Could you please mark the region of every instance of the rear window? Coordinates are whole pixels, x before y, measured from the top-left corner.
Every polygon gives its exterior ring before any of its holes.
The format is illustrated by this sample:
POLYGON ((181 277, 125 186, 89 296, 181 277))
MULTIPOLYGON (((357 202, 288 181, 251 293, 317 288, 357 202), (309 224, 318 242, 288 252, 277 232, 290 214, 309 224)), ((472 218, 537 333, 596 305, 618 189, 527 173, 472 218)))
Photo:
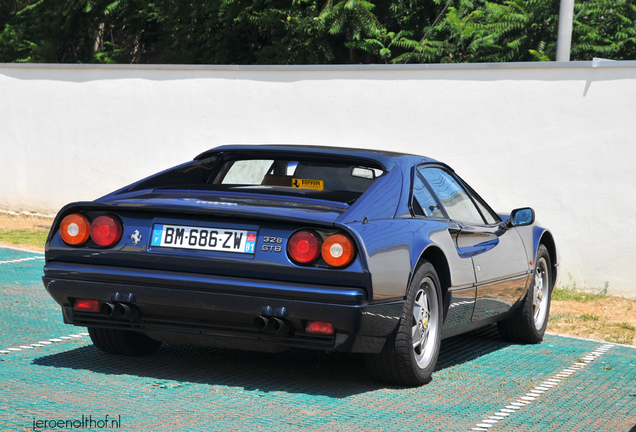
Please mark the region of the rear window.
POLYGON ((233 155, 224 160, 215 158, 196 162, 159 175, 135 186, 133 190, 148 189, 174 189, 219 190, 264 194, 295 195, 348 203, 350 204, 362 195, 385 172, 380 166, 369 166, 369 161, 336 161, 332 159, 321 160, 313 157, 307 159, 299 158, 241 158, 233 155))
POLYGON ((217 157, 211 157, 203 160, 191 162, 163 172, 150 177, 134 184, 123 192, 129 192, 141 190, 170 187, 177 188, 181 186, 202 185, 206 184, 212 174, 217 161, 217 157))

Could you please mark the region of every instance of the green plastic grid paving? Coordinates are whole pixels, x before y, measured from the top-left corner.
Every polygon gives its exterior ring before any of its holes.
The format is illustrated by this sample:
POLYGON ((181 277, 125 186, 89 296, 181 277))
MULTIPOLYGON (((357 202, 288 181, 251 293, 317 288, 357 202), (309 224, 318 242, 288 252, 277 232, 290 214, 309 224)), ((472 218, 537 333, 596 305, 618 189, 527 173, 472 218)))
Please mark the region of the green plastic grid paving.
POLYGON ((0 340, 0 350, 19 344, 27 342, 35 343, 43 338, 51 338, 61 335, 65 335, 72 329, 62 323, 59 306, 47 295, 41 281, 42 269, 44 262, 43 255, 26 251, 11 249, 0 248, 0 313, 4 318, 2 325, 2 336, 0 340))
MULTIPOLYGON (((103 354, 93 347, 87 336, 65 339, 47 345, 0 355, 0 431, 31 430, 35 420, 80 420, 83 416, 98 420, 121 416, 121 427, 112 430, 133 431, 189 431, 193 430, 284 431, 469 431, 512 402, 520 399, 541 383, 577 363, 586 364, 522 408, 484 429, 495 431, 628 431, 636 426, 636 349, 617 345, 586 363, 582 359, 606 343, 548 335, 540 345, 513 345, 500 341, 493 326, 477 332, 443 341, 438 368, 430 384, 417 388, 398 388, 369 381, 360 355, 290 352, 270 354, 164 344, 157 354, 143 358, 129 358, 103 354)), ((0 349, 85 332, 82 328, 63 325, 60 311, 41 285, 41 261, 0 265, 0 311, 4 319, 0 349), (10 302, 17 295, 23 302, 10 302)))

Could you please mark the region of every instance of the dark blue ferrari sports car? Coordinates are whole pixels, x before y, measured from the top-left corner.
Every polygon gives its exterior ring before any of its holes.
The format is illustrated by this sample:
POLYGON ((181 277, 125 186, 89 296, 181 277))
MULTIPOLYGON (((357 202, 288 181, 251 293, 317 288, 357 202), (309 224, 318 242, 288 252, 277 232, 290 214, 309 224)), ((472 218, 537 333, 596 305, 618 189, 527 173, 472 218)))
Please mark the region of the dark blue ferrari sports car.
POLYGON ((508 215, 498 214, 446 164, 420 156, 379 151, 303 146, 236 146, 216 147, 185 163, 147 178, 94 201, 71 203, 58 212, 47 241, 43 282, 50 295, 61 305, 65 323, 87 327, 94 345, 109 354, 142 355, 153 353, 163 342, 276 352, 291 349, 302 349, 364 353, 371 374, 379 380, 400 385, 419 385, 429 381, 436 365, 441 339, 496 322, 502 338, 523 343, 539 343, 545 332, 558 263, 557 249, 551 232, 537 224, 532 208, 515 209, 508 215))

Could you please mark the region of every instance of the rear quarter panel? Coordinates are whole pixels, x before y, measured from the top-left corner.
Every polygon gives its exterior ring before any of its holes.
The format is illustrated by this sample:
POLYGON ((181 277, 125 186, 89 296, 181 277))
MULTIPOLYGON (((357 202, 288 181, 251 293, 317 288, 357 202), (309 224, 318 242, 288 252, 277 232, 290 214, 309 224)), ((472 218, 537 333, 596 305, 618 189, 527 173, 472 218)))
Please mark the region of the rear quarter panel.
POLYGON ((471 285, 475 282, 472 261, 468 258, 463 258, 458 255, 452 233, 456 225, 449 221, 441 221, 416 218, 397 218, 372 221, 365 223, 354 223, 348 225, 358 236, 371 279, 373 290, 372 297, 374 301, 404 298, 414 270, 418 264, 423 253, 429 247, 434 246, 439 248, 446 256, 451 276, 452 287, 471 285))

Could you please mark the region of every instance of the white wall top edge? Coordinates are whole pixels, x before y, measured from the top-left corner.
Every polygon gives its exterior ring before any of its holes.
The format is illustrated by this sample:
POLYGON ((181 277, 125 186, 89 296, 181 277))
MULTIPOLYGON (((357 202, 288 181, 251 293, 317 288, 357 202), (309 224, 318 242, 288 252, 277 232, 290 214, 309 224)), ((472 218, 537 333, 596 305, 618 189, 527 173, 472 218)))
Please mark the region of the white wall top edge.
POLYGON ((232 71, 371 71, 378 70, 383 71, 398 70, 465 70, 486 69, 490 70, 521 69, 553 69, 604 68, 615 68, 636 67, 636 61, 628 60, 613 60, 597 58, 591 61, 549 62, 468 63, 454 64, 398 64, 384 65, 380 64, 366 65, 193 65, 171 64, 101 64, 29 63, 0 63, 0 68, 31 69, 94 69, 111 70, 115 69, 134 70, 191 70, 232 71))

